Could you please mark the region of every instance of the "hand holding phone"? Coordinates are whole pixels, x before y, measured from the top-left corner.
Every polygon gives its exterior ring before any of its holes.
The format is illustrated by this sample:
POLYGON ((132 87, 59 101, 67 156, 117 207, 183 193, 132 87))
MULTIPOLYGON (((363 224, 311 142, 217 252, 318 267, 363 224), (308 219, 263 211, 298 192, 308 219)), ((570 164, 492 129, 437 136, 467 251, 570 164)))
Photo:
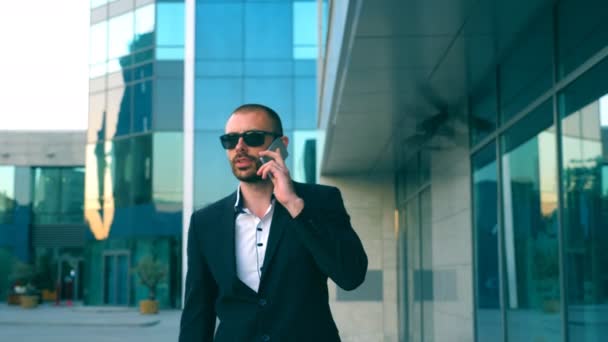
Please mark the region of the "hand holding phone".
MULTIPOLYGON (((268 148, 267 150, 274 152, 278 149, 280 154, 284 161, 288 156, 288 152, 286 147, 281 138, 282 137, 277 137, 271 144, 268 148)), ((267 156, 261 156, 260 159, 263 164, 267 163, 271 160, 273 160, 271 157, 267 156)))

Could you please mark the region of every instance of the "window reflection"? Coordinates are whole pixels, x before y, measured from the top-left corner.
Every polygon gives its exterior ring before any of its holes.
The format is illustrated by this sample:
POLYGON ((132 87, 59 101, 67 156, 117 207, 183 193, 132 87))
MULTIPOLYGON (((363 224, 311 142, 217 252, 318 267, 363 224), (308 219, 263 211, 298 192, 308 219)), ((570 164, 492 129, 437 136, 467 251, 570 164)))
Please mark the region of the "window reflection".
POLYGON ((499 249, 499 231, 497 213, 498 187, 496 157, 496 146, 493 142, 474 155, 473 160, 473 183, 475 254, 475 281, 477 341, 500 341, 502 334, 502 322, 500 302, 499 249))
POLYGON ((293 36, 285 33, 292 32, 292 3, 247 3, 245 6, 245 59, 291 59, 293 54, 293 36))
POLYGON ((135 10, 135 41, 138 42, 137 47, 131 50, 134 51, 147 47, 154 45, 155 16, 155 6, 156 5, 153 4, 142 7, 135 10))
POLYGON ((109 44, 108 51, 110 59, 115 59, 129 54, 134 34, 134 17, 133 12, 128 12, 128 13, 109 19, 109 44))
POLYGON ((183 3, 158 3, 157 12, 157 45, 178 46, 184 46, 185 21, 185 12, 183 3))
POLYGON ((243 36, 245 35, 242 18, 243 14, 243 4, 239 3, 203 3, 197 4, 196 44, 196 58, 206 60, 215 60, 241 58, 243 55, 243 36))
POLYGON ((152 187, 154 203, 158 211, 180 211, 182 208, 183 180, 182 182, 183 166, 183 137, 183 133, 179 132, 166 132, 154 134, 153 143, 153 181, 152 187))
POLYGON ((83 223, 83 208, 84 170, 81 168, 74 168, 36 167, 33 176, 32 222, 36 224, 58 224, 83 223))
POLYGON ((15 192, 15 166, 0 166, 0 224, 11 223, 13 222, 14 211, 16 207, 15 192))
POLYGON ((503 157, 503 185, 504 235, 506 276, 508 337, 512 341, 526 341, 543 339, 553 341, 561 340, 560 307, 561 301, 558 260, 558 242, 555 135, 551 102, 546 102, 509 130, 503 138, 504 148, 503 157))
POLYGON ((317 2, 307 2, 297 1, 293 3, 293 59, 316 59, 318 56, 318 6, 317 2))
POLYGON ((568 330, 570 340, 586 342, 603 340, 608 332, 606 324, 601 323, 605 315, 604 309, 608 302, 608 278, 605 276, 608 270, 608 254, 604 252, 608 242, 606 231, 608 211, 608 84, 605 79, 608 61, 602 63, 583 76, 560 94, 560 115, 562 119, 562 182, 563 186, 565 259, 568 313, 568 330))

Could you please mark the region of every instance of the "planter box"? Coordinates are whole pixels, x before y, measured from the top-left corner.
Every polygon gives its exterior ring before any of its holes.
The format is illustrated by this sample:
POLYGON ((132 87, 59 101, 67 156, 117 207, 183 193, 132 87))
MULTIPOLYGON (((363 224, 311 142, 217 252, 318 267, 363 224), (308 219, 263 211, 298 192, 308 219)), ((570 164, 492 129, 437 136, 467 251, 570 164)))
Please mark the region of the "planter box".
POLYGON ((57 292, 44 289, 43 291, 42 289, 42 300, 45 301, 53 302, 56 301, 57 297, 57 292))
POLYGON ((159 304, 157 300, 141 300, 140 303, 140 313, 143 314, 157 314, 158 312, 158 308, 159 304))
POLYGON ((10 305, 19 305, 20 303, 20 295, 16 294, 9 294, 7 297, 7 304, 10 305))
POLYGON ((20 306, 23 308, 34 308, 38 306, 39 298, 39 296, 35 295, 21 295, 20 298, 20 306))

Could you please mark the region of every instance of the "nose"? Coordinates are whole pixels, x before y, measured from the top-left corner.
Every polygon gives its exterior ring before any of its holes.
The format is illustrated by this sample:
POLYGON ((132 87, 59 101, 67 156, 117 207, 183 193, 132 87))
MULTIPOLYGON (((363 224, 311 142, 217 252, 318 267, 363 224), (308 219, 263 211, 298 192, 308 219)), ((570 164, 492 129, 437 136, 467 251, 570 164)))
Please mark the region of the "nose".
POLYGON ((245 150, 246 146, 247 146, 244 141, 243 138, 244 137, 239 137, 239 139, 236 146, 235 147, 236 152, 241 151, 245 150))

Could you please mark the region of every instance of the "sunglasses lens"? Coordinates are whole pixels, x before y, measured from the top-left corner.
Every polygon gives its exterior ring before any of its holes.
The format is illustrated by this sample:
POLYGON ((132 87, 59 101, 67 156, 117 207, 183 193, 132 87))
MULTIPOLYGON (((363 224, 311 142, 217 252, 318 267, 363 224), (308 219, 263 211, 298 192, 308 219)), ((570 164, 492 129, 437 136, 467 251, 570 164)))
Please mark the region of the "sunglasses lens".
POLYGON ((243 135, 244 142, 249 146, 252 147, 257 147, 263 145, 264 143, 265 134, 264 133, 256 132, 248 132, 243 135))
POLYGON ((235 148, 237 144, 239 139, 239 135, 233 134, 225 134, 220 137, 221 143, 225 150, 226 149, 231 149, 235 148))

